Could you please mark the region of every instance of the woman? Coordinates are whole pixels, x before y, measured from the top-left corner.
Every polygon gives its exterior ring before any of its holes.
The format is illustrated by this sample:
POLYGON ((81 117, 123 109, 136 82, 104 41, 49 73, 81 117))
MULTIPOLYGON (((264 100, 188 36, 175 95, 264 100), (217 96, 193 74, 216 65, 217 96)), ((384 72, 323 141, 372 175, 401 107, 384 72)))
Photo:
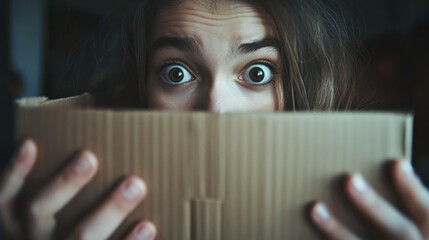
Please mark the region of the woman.
MULTIPOLYGON (((130 92, 137 89, 135 93, 146 107, 161 109, 201 109, 216 112, 239 111, 326 110, 344 109, 352 106, 352 58, 343 23, 334 18, 335 14, 318 0, 297 0, 260 2, 254 1, 208 1, 203 0, 159 1, 139 1, 128 15, 124 30, 125 65, 129 74, 130 92)), ((15 196, 25 182, 25 178, 34 165, 37 153, 36 144, 30 140, 26 140, 3 178, 0 199, 1 215, 6 233, 15 238, 50 239, 55 229, 54 215, 95 175, 97 167, 96 156, 89 151, 83 151, 51 182, 34 197, 24 219, 18 219, 12 210, 15 196)), ((377 230, 378 239, 423 239, 429 237, 429 194, 414 174, 410 165, 404 161, 396 161, 392 169, 394 184, 404 204, 406 215, 382 199, 366 184, 363 178, 356 174, 349 175, 344 185, 344 190, 353 204, 377 230)), ((138 176, 131 176, 125 180, 86 218, 72 231, 71 238, 106 239, 147 194, 144 182, 138 176)), ((310 216, 316 226, 330 239, 358 239, 323 203, 317 202, 311 207, 310 216)), ((142 221, 128 234, 128 239, 154 239, 156 232, 155 226, 150 222, 142 221)))

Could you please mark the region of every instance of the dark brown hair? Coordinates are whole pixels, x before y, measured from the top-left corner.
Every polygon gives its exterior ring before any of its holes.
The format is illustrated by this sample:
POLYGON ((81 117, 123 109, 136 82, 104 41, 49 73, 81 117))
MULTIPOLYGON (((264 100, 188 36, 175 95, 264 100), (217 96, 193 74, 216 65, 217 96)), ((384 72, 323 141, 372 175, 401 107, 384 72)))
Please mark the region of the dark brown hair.
MULTIPOLYGON (((272 17, 277 32, 281 47, 282 70, 284 79, 277 89, 277 94, 283 110, 331 110, 350 109, 354 104, 355 65, 354 42, 348 29, 346 21, 337 9, 335 10, 323 0, 242 0, 254 4, 262 9, 272 17)), ((130 12, 126 15, 122 31, 124 52, 124 64, 129 81, 129 85, 135 94, 139 95, 143 103, 145 94, 148 90, 145 86, 146 74, 150 49, 148 38, 154 17, 158 9, 168 4, 181 3, 176 0, 142 0, 135 3, 130 12)), ((205 0, 209 4, 221 4, 221 0, 205 0)))

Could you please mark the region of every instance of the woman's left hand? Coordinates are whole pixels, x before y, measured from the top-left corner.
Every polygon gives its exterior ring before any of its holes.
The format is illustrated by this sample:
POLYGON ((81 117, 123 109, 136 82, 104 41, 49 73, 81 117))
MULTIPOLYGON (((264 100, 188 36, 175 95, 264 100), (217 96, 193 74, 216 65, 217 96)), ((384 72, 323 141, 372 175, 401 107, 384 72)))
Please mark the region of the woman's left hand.
MULTIPOLYGON (((393 165, 393 184, 399 195, 404 207, 405 214, 391 205, 391 204, 378 195, 365 181, 359 174, 348 174, 345 184, 345 190, 346 194, 352 203, 362 214, 371 226, 376 229, 377 239, 395 239, 412 240, 429 239, 429 192, 415 174, 409 161, 395 161, 393 165)), ((310 211, 310 217, 315 224, 328 239, 361 239, 357 235, 350 230, 339 220, 335 216, 328 206, 321 202, 315 202, 310 211)))

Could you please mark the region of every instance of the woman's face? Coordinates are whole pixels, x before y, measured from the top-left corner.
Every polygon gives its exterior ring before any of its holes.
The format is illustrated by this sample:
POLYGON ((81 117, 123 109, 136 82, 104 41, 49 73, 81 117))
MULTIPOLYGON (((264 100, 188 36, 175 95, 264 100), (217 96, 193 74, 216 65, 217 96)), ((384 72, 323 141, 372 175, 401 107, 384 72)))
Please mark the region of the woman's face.
POLYGON ((280 57, 274 29, 270 18, 258 9, 246 3, 233 3, 226 1, 220 3, 215 7, 189 0, 185 0, 179 4, 163 8, 156 15, 152 33, 150 62, 147 85, 148 93, 148 104, 150 108, 181 110, 206 110, 216 112, 245 111, 276 111, 279 107, 275 89, 280 85, 280 57))

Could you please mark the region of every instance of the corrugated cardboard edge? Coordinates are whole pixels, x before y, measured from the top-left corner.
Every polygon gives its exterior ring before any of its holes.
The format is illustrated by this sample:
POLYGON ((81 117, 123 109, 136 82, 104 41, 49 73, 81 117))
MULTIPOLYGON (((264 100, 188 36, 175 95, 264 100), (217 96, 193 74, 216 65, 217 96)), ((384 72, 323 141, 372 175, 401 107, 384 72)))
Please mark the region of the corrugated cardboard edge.
POLYGON ((94 96, 87 93, 81 95, 58 99, 51 100, 46 97, 33 97, 23 98, 16 101, 17 106, 21 108, 27 108, 50 107, 81 107, 85 108, 93 104, 95 100, 94 96))
POLYGON ((404 133, 405 135, 403 139, 404 139, 404 143, 405 155, 408 159, 407 160, 411 161, 412 155, 412 148, 413 140, 412 142, 413 128, 413 114, 409 113, 407 115, 406 113, 405 125, 405 129, 404 133))
POLYGON ((44 103, 49 101, 47 97, 29 97, 27 98, 23 98, 16 100, 16 105, 17 103, 18 107, 38 107, 42 105, 44 103))

